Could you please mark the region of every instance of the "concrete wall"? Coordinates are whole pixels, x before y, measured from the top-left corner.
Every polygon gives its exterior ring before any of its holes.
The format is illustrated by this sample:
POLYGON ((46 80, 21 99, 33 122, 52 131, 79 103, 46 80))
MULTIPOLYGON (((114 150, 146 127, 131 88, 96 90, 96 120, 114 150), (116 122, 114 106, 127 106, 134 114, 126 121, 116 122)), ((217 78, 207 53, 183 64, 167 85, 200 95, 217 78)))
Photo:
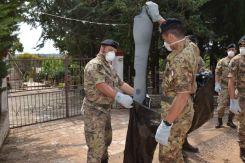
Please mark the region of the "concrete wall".
MULTIPOLYGON (((9 131, 9 118, 8 105, 7 90, 4 90, 0 95, 1 103, 1 107, 0 124, 0 147, 1 147, 9 131)), ((3 79, 2 84, 2 88, 6 88, 7 87, 7 83, 6 79, 3 79)))

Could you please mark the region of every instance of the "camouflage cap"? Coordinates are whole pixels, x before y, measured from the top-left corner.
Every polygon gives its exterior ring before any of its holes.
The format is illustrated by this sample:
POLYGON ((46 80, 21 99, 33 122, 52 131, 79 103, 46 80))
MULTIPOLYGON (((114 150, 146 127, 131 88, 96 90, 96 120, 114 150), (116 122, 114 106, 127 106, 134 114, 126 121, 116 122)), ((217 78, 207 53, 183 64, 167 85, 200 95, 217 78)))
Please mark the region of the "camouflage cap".
POLYGON ((236 48, 236 47, 235 43, 232 43, 227 46, 227 50, 231 48, 236 48))
POLYGON ((243 35, 240 39, 238 43, 238 45, 243 44, 241 43, 245 43, 245 35, 243 35))

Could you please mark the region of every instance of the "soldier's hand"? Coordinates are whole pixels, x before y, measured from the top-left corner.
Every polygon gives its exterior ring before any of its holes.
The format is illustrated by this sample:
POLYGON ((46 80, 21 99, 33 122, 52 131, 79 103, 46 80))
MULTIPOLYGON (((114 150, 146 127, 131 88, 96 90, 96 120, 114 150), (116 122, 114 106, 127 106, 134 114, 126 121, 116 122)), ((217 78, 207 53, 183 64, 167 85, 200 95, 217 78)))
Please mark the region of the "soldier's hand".
POLYGON ((167 126, 164 121, 162 121, 157 130, 156 135, 155 133, 155 138, 156 142, 157 142, 163 145, 167 145, 168 144, 168 140, 170 133, 172 125, 171 126, 167 126))
POLYGON ((133 101, 133 100, 131 96, 123 94, 124 93, 118 92, 117 93, 115 97, 115 100, 124 107, 127 108, 132 108, 133 106, 132 107, 133 101))
POLYGON ((221 91, 221 87, 220 83, 217 83, 216 81, 215 86, 215 91, 218 93, 222 92, 221 91))
POLYGON ((239 103, 237 99, 230 99, 230 111, 235 114, 240 114, 241 110, 241 109, 239 105, 239 103))

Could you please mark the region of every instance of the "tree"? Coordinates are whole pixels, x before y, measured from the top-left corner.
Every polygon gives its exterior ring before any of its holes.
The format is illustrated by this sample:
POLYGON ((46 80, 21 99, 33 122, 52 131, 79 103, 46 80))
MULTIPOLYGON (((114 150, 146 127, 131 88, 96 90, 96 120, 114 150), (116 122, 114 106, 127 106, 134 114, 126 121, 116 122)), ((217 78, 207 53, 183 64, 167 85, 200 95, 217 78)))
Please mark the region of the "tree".
POLYGON ((18 23, 20 23, 23 19, 22 15, 25 4, 23 3, 26 1, 22 0, 10 0, 12 1, 6 0, 2 0, 0 4, 0 41, 1 39, 0 47, 0 59, 1 59, 6 56, 10 49, 10 52, 14 52, 16 50, 14 49, 22 50, 22 47, 18 40, 16 31, 18 31, 18 23))

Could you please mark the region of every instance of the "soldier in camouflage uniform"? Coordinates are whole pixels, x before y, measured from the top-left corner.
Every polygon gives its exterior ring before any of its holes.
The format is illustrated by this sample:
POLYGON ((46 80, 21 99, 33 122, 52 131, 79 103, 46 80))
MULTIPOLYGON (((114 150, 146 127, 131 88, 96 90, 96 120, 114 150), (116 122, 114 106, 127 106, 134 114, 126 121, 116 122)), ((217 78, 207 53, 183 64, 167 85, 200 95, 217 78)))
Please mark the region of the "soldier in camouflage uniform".
MULTIPOLYGON (((235 55, 236 51, 236 46, 233 42, 232 44, 228 45, 227 50, 227 55, 226 57, 221 59, 217 64, 215 71, 215 90, 218 94, 219 92, 218 101, 218 108, 217 106, 218 114, 218 122, 215 128, 221 128, 223 125, 223 121, 222 119, 224 115, 225 110, 228 106, 229 104, 228 85, 228 74, 229 70, 228 66, 231 60, 235 55)), ((236 126, 233 122, 234 113, 229 112, 227 125, 231 127, 232 128, 236 128, 236 126)))
POLYGON ((230 111, 238 115, 239 125, 239 136, 240 156, 244 163, 245 161, 245 35, 239 40, 238 45, 239 43, 239 49, 240 53, 231 60, 229 66, 229 76, 228 74, 229 80, 228 87, 230 98, 230 111))
POLYGON ((133 101, 130 95, 133 95, 134 89, 126 83, 121 80, 114 69, 112 67, 111 63, 115 57, 115 53, 118 47, 118 43, 112 40, 107 39, 103 41, 99 52, 96 58, 92 59, 86 66, 84 72, 84 83, 85 97, 83 103, 82 109, 84 112, 84 126, 86 142, 88 147, 87 162, 90 163, 108 163, 108 147, 111 143, 112 139, 112 131, 111 124, 110 109, 114 100, 126 108, 131 108, 133 101), (126 93, 126 94, 117 91, 116 88, 117 88, 126 93))
POLYGON ((179 20, 175 19, 168 19, 165 23, 161 25, 162 34, 162 38, 165 40, 164 44, 167 49, 172 52, 168 55, 166 67, 164 72, 163 81, 163 85, 164 95, 162 103, 163 112, 162 113, 162 121, 160 125, 157 130, 155 137, 156 141, 160 143, 159 148, 159 161, 162 163, 180 163, 184 162, 182 151, 182 146, 186 137, 186 135, 191 126, 194 113, 192 97, 191 96, 195 91, 196 85, 195 75, 197 71, 199 59, 199 50, 197 50, 197 46, 185 37, 185 32, 182 24, 179 20))

